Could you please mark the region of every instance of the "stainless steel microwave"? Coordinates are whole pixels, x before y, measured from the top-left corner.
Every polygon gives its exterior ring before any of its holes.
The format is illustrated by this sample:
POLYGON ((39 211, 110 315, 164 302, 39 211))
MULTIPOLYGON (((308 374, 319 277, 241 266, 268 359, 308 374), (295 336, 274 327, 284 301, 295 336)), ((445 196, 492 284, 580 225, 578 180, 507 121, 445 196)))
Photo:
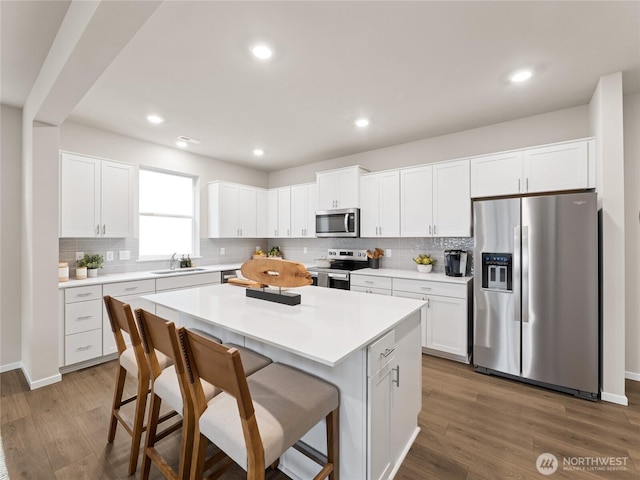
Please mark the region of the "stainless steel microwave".
POLYGON ((351 208, 347 209, 340 209, 321 211, 316 211, 316 237, 345 237, 356 238, 360 236, 360 209, 356 208, 351 208))

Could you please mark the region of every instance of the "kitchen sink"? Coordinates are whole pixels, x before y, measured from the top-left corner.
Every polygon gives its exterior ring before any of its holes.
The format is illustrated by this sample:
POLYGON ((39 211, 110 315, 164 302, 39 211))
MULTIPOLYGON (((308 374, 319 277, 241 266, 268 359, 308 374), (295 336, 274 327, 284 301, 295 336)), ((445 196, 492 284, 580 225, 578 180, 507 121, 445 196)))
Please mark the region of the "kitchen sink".
POLYGON ((158 275, 163 275, 181 273, 187 273, 194 272, 203 271, 207 270, 205 268, 195 267, 192 267, 188 268, 178 268, 173 270, 169 269, 165 270, 151 271, 150 273, 158 275))

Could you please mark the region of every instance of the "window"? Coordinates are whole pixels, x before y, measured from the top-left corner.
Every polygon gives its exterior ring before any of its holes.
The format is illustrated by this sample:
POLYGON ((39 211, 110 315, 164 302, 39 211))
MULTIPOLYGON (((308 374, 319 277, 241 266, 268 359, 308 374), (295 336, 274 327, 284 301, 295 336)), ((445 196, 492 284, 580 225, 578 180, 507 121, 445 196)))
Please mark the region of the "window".
POLYGON ((199 254, 199 245, 195 242, 199 237, 196 215, 197 207, 196 194, 198 181, 197 177, 176 173, 149 169, 141 167, 139 174, 139 259, 148 260, 161 258, 166 259, 174 253, 195 256, 199 254))

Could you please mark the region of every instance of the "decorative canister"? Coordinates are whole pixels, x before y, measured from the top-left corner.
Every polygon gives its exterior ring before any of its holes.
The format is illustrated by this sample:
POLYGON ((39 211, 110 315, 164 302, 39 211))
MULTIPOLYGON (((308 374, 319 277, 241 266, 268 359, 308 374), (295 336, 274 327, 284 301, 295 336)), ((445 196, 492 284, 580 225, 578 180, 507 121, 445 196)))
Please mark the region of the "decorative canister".
POLYGON ((58 281, 61 282, 68 281, 69 279, 69 269, 68 262, 59 262, 58 271, 58 281))
POLYGON ((76 279, 86 279, 87 277, 87 267, 77 267, 76 270, 76 279))

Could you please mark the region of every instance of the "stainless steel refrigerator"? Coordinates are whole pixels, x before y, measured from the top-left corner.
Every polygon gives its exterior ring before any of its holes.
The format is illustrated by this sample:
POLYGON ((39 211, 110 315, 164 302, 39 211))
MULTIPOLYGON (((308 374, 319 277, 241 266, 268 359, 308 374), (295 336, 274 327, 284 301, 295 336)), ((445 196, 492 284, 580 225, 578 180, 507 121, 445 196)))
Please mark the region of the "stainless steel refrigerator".
POLYGON ((598 236, 596 193, 572 193, 567 194, 513 198, 478 200, 474 202, 474 230, 476 242, 474 260, 474 333, 473 362, 476 371, 505 376, 548 387, 590 399, 598 399, 599 383, 598 236))

